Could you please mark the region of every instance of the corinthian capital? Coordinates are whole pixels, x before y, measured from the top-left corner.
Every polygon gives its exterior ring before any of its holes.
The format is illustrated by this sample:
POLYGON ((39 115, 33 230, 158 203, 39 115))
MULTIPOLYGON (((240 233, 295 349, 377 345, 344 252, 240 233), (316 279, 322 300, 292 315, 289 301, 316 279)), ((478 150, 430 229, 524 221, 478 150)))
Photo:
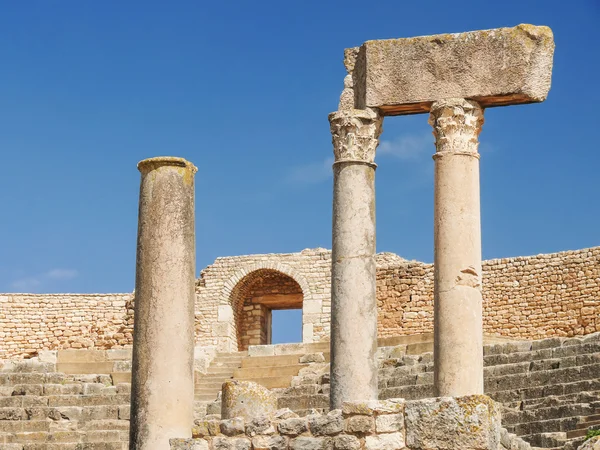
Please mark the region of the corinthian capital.
POLYGON ((330 114, 329 117, 335 160, 335 162, 348 161, 358 161, 373 164, 375 156, 376 149, 379 143, 379 137, 381 133, 383 119, 376 110, 372 109, 359 110, 357 109, 350 109, 335 112, 330 114))
POLYGON ((445 153, 451 153, 472 154, 478 157, 478 148, 479 142, 478 137, 481 131, 484 120, 483 115, 483 110, 480 105, 476 102, 463 99, 448 99, 433 103, 430 112, 429 123, 433 128, 433 132, 436 142, 436 154, 440 156, 445 153))

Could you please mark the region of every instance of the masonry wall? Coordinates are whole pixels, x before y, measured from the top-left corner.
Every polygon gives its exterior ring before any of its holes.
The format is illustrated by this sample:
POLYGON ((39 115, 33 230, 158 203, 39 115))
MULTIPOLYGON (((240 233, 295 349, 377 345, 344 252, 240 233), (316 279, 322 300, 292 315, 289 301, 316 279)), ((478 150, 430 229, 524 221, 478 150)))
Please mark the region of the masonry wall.
MULTIPOLYGON (((495 259, 483 262, 484 333, 514 338, 533 339, 555 336, 574 336, 600 331, 600 247, 527 257, 495 259)), ((381 337, 433 332, 433 265, 414 262, 408 262, 398 266, 379 267, 377 274, 377 293, 379 312, 379 333, 381 337)))
POLYGON ((94 348, 105 349, 132 344, 133 318, 133 294, 2 294, 0 298, 0 358, 26 356, 34 354, 41 349, 94 348))
MULTIPOLYGON (((533 339, 555 336, 575 336, 600 331, 600 247, 543 255, 490 260, 483 263, 484 332, 488 334, 514 338, 533 339)), ((262 340, 267 311, 245 303, 237 303, 236 287, 264 275, 275 276, 285 275, 286 280, 293 279, 301 289, 303 298, 303 342, 313 342, 328 339, 330 328, 330 282, 331 252, 325 249, 309 249, 298 253, 254 255, 220 258, 202 271, 196 287, 196 345, 216 347, 220 351, 238 351, 238 327, 245 313, 248 320, 239 329, 248 345, 252 339, 262 340)), ((34 355, 40 349, 90 348, 106 349, 131 345, 133 324, 133 294, 0 294, 0 358, 34 355)), ((433 265, 404 260, 395 254, 382 253, 377 255, 377 294, 379 313, 379 337, 425 333, 433 331, 433 265)), ((291 283, 280 291, 269 287, 258 293, 266 294, 295 292, 291 283)))

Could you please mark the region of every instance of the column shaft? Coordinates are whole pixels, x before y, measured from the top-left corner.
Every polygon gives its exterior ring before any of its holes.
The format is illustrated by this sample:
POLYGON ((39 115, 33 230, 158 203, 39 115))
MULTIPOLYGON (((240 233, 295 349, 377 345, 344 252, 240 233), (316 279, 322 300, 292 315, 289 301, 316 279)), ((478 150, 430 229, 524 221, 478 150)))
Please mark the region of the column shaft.
POLYGON ((381 128, 381 119, 376 112, 369 110, 349 110, 330 115, 335 157, 334 172, 332 254, 332 264, 331 365, 331 408, 341 408, 343 401, 366 401, 378 398, 376 353, 377 349, 377 319, 375 245, 375 165, 373 161, 381 128))
POLYGON ((169 439, 190 437, 193 420, 194 382, 193 378, 195 273, 194 182, 195 167, 184 159, 168 157, 144 160, 137 165, 142 175, 140 193, 135 297, 131 425, 129 449, 134 450, 170 450, 169 439))
POLYGON ((434 198, 434 361, 434 383, 437 396, 459 396, 483 393, 483 345, 481 280, 482 276, 479 177, 478 137, 483 123, 483 112, 477 103, 459 99, 436 102, 431 108, 430 122, 433 126, 436 139, 434 198))

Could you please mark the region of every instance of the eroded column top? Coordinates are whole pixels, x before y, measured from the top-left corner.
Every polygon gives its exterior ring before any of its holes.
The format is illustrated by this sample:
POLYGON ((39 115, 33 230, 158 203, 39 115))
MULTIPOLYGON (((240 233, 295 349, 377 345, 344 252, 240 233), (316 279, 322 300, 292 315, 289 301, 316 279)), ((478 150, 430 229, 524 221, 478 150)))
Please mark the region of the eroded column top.
POLYGON ((478 149, 479 142, 478 137, 481 131, 484 121, 483 108, 476 102, 460 98, 456 98, 434 102, 431 107, 429 119, 429 123, 433 128, 433 134, 435 138, 436 151, 434 159, 445 154, 463 154, 479 158, 478 149))
POLYGON ((194 175, 198 170, 195 165, 183 158, 179 157, 163 156, 155 157, 142 160, 137 165, 138 169, 142 174, 146 174, 153 170, 163 167, 179 167, 190 170, 194 175))
POLYGON ((349 162, 366 163, 374 166, 375 153, 379 142, 379 137, 382 131, 382 123, 383 119, 376 109, 348 109, 334 112, 329 115, 330 126, 331 130, 335 163, 342 162, 349 162))

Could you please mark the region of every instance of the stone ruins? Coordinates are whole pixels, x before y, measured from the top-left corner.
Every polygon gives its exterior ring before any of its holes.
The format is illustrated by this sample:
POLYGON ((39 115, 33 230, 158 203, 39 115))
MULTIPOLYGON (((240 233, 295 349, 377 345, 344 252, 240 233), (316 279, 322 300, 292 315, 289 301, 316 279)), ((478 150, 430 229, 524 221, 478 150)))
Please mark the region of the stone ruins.
POLYGON ((544 101, 550 88, 554 42, 550 28, 521 24, 513 28, 368 42, 344 52, 347 72, 338 110, 329 116, 334 154, 332 249, 308 249, 297 253, 220 257, 196 278, 194 222, 194 165, 182 158, 164 157, 142 160, 135 294, 2 294, 0 303, 0 447, 7 450, 292 450, 577 449, 599 448, 599 437, 584 443, 588 430, 600 428, 600 247, 552 254, 481 261, 478 136, 482 129, 485 108, 544 101), (434 264, 408 261, 392 253, 375 253, 375 155, 385 116, 428 113, 435 140, 434 264), (272 310, 302 309, 302 343, 271 344, 272 310))

